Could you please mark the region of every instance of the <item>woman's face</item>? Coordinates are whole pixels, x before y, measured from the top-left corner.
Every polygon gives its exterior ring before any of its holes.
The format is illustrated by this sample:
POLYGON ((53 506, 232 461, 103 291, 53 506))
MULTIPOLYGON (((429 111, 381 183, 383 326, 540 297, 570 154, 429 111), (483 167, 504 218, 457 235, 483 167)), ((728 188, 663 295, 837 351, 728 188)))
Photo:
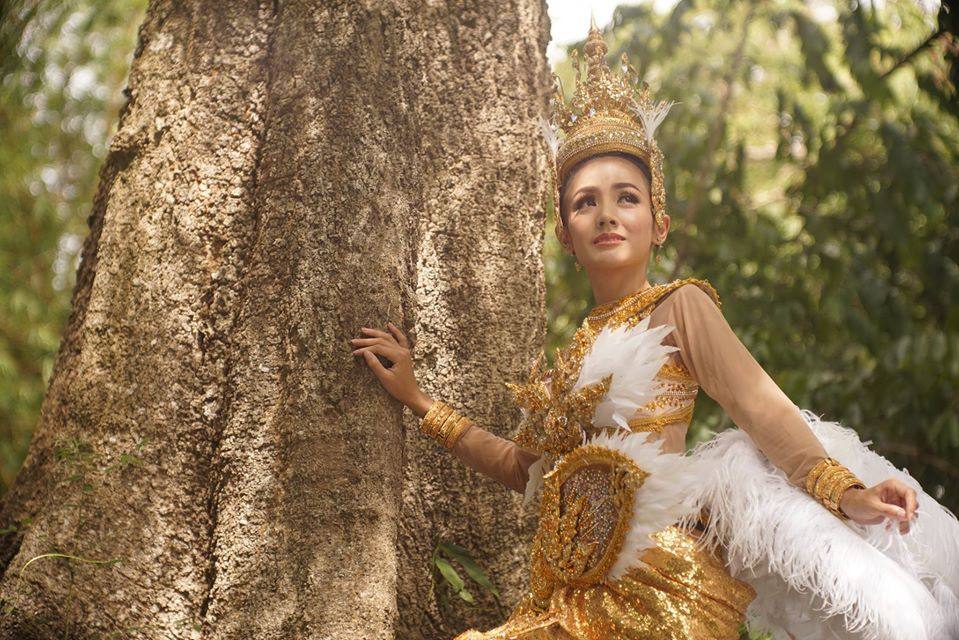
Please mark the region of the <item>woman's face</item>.
POLYGON ((563 195, 563 204, 567 213, 567 224, 560 240, 565 247, 573 252, 580 263, 589 273, 627 268, 646 270, 652 243, 661 244, 665 239, 669 224, 669 215, 664 215, 664 230, 656 230, 652 213, 650 187, 644 174, 637 165, 625 158, 613 156, 600 156, 584 162, 569 181, 563 195))

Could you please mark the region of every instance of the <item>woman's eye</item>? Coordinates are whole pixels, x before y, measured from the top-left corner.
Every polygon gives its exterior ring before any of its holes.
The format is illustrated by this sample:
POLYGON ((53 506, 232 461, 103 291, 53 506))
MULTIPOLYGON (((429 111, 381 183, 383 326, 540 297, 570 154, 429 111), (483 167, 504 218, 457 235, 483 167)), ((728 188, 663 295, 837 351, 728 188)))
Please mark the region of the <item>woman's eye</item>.
POLYGON ((630 193, 626 193, 621 196, 621 200, 623 198, 628 198, 630 202, 637 203, 638 199, 635 195, 630 193))
POLYGON ((576 210, 580 209, 588 203, 591 202, 595 205, 594 199, 591 195, 590 197, 585 197, 578 200, 575 206, 576 210))

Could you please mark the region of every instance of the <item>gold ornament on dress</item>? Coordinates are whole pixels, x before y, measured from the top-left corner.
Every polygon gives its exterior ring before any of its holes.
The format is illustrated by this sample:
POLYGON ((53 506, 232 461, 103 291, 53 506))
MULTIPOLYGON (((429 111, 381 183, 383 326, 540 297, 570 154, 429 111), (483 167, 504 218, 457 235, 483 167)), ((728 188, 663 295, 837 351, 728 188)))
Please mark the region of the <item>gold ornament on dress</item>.
POLYGON ((556 232, 559 237, 563 225, 559 210, 559 189, 571 169, 577 162, 597 154, 617 151, 627 153, 646 161, 651 173, 652 207, 657 227, 663 230, 666 201, 663 173, 663 155, 654 137, 655 132, 675 102, 659 101, 654 105, 650 98, 648 85, 644 80, 640 86, 637 72, 624 52, 621 59, 622 73, 614 75, 604 58, 609 50, 593 20, 583 52, 586 64, 585 80, 577 51, 572 51, 571 60, 576 73, 576 86, 572 98, 567 105, 561 81, 553 74, 555 92, 551 100, 551 120, 540 118, 540 128, 551 154, 550 173, 556 222, 556 232), (561 141, 559 131, 564 134, 561 141))
MULTIPOLYGON (((574 334, 567 349, 557 352, 553 370, 543 370, 544 352, 538 354, 526 383, 506 383, 524 414, 514 441, 523 447, 556 455, 566 454, 582 444, 585 436, 592 431, 592 417, 596 407, 608 391, 612 376, 573 392, 584 359, 591 349, 596 336, 603 327, 635 326, 651 313, 655 302, 681 286, 692 283, 705 290, 717 305, 721 304, 717 293, 708 281, 695 278, 685 278, 647 288, 606 304, 595 307, 574 334)), ((636 419, 637 431, 660 431, 667 425, 690 418, 690 409, 651 424, 644 424, 641 417, 636 419)), ((682 374, 686 370, 677 366, 665 371, 682 374)), ((684 386, 684 390, 693 382, 686 373, 689 383, 684 386)))
POLYGON ((649 474, 624 454, 603 446, 584 445, 565 456, 552 471, 545 476, 539 528, 533 544, 538 547, 538 559, 533 568, 534 591, 545 597, 558 585, 587 586, 604 580, 622 548, 632 521, 635 495, 649 474))
MULTIPOLYGON (((555 366, 550 377, 550 372, 540 370, 545 354, 541 351, 534 364, 527 384, 506 383, 516 402, 526 411, 514 442, 520 445, 538 451, 561 455, 570 451, 581 444, 585 430, 590 425, 596 407, 606 394, 612 379, 610 374, 600 381, 573 391, 584 356, 588 350, 580 348, 570 350, 565 359, 562 353, 557 353, 555 366)), ((589 336, 581 339, 590 343, 595 336, 589 336)))
POLYGON ((695 284, 706 292, 719 308, 723 305, 714 287, 706 280, 694 278, 682 278, 663 284, 656 285, 627 295, 617 300, 594 307, 589 314, 584 323, 596 332, 605 325, 617 326, 623 323, 633 326, 639 322, 652 311, 651 304, 676 289, 686 284, 695 284))

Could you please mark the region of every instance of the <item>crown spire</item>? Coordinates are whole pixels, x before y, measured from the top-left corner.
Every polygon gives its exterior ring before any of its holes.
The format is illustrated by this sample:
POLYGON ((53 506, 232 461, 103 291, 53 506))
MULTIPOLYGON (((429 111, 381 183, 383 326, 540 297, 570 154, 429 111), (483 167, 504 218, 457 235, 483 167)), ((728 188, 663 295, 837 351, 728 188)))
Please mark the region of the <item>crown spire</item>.
POLYGON ((584 47, 584 54, 588 63, 587 72, 587 77, 594 80, 604 76, 608 69, 605 62, 605 57, 608 51, 608 47, 604 40, 601 32, 595 22, 595 16, 591 13, 591 23, 586 43, 584 47))

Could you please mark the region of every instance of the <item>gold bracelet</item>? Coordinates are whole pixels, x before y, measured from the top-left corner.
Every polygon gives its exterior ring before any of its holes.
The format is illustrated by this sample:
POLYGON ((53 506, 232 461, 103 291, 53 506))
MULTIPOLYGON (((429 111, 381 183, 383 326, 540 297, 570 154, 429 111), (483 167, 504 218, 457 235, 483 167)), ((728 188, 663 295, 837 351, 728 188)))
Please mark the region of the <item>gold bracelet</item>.
POLYGON ((838 504, 841 493, 848 485, 850 477, 841 467, 831 467, 822 474, 816 486, 816 492, 825 506, 834 514, 838 515, 838 504))
POLYGON ((819 461, 807 474, 805 478, 805 489, 808 494, 815 496, 814 487, 825 470, 830 467, 839 464, 833 459, 828 457, 819 461))
POLYGON ((845 520, 850 518, 841 510, 839 505, 846 490, 850 488, 858 488, 865 489, 865 485, 847 468, 836 460, 830 457, 820 461, 808 472, 804 484, 806 491, 824 505, 828 510, 839 518, 845 520))
POLYGON ((846 468, 837 462, 833 461, 820 474, 813 487, 813 494, 828 510, 841 519, 849 519, 838 506, 844 491, 851 486, 862 483, 846 468))
POLYGON ((435 400, 420 423, 420 432, 431 437, 447 449, 452 449, 456 443, 471 423, 469 419, 456 411, 451 406, 439 400, 435 400))
POLYGON ((842 519, 848 519, 848 517, 842 510, 840 506, 841 500, 846 491, 851 488, 856 488, 865 489, 865 485, 853 474, 847 471, 836 484, 830 497, 831 511, 836 515, 842 519))
POLYGON ((462 416, 453 427, 443 444, 448 449, 452 449, 469 426, 470 426, 471 422, 468 417, 462 416))
POLYGON ((450 406, 440 400, 435 400, 430 407, 420 423, 420 429, 423 434, 431 437, 435 436, 439 424, 448 417, 452 410, 450 406))
POLYGON ((451 410, 444 420, 440 423, 433 437, 441 444, 444 444, 446 438, 453 426, 454 426, 461 416, 459 413, 451 409, 451 410))
POLYGON ((838 517, 842 519, 849 519, 849 516, 842 510, 840 505, 841 499, 847 490, 851 488, 864 489, 866 488, 864 484, 853 476, 847 482, 838 493, 838 497, 836 498, 832 512, 838 517))
POLYGON ((436 433, 437 421, 445 419, 451 410, 450 406, 439 400, 437 400, 430 406, 430 410, 423 416, 423 420, 420 424, 420 430, 423 434, 431 437, 436 433))

